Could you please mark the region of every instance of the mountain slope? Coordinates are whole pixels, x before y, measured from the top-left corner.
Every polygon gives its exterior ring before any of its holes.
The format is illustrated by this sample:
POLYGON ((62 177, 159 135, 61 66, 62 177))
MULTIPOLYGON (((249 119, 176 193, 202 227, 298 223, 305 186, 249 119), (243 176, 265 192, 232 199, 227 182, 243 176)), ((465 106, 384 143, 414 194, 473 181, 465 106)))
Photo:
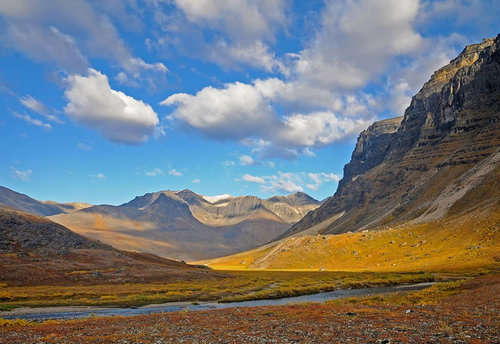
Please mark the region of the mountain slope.
POLYGON ((466 47, 458 57, 436 72, 413 99, 403 118, 391 119, 377 122, 361 133, 350 162, 344 167, 344 175, 335 194, 272 242, 257 249, 203 262, 209 266, 220 269, 310 269, 355 270, 448 270, 497 266, 500 262, 500 144, 500 36, 466 47))
POLYGON ((74 284, 91 284, 160 281, 169 281, 180 278, 196 278, 205 276, 209 272, 186 264, 162 258, 148 254, 142 254, 118 250, 106 244, 88 239, 76 233, 61 225, 39 216, 0 206, 0 282, 12 285, 34 285, 55 284, 59 285, 74 284))
POLYGON ((282 233, 309 211, 318 207, 320 203, 303 193, 275 197, 265 200, 252 196, 233 197, 229 196, 213 199, 213 203, 190 190, 183 190, 178 192, 166 191, 145 194, 119 206, 104 205, 91 207, 71 214, 61 214, 50 217, 55 221, 91 238, 97 239, 123 249, 149 252, 166 257, 187 260, 202 259, 240 252, 266 243, 282 233))
POLYGON ((92 205, 85 203, 59 203, 51 201, 46 201, 44 202, 36 200, 24 194, 19 193, 2 186, 0 186, 0 204, 33 214, 41 216, 48 216, 62 213, 66 213, 83 209, 92 205))
POLYGON ((341 233, 397 224, 410 221, 418 223, 439 219, 453 213, 467 213, 474 204, 463 201, 467 199, 481 202, 481 207, 494 207, 500 198, 498 189, 488 187, 498 182, 498 172, 500 140, 500 36, 466 47, 458 57, 436 72, 413 99, 402 120, 394 119, 377 122, 361 134, 351 160, 344 168, 344 175, 334 196, 330 198, 320 207, 307 215, 278 239, 302 233, 312 234, 310 229, 314 227, 314 233, 341 233), (478 190, 488 190, 478 199, 475 194, 478 190))

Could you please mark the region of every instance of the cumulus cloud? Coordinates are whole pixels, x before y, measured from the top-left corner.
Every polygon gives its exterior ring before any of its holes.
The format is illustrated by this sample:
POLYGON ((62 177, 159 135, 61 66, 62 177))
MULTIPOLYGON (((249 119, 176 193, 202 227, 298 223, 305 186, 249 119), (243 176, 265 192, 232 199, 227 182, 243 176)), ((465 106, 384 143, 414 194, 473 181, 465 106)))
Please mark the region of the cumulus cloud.
POLYGON ((312 190, 317 191, 322 184, 326 182, 335 181, 333 182, 338 182, 341 178, 340 176, 333 173, 327 173, 321 172, 323 173, 309 173, 308 175, 309 179, 313 181, 313 183, 306 184, 307 187, 312 190))
POLYGON ((79 123, 96 130, 113 142, 132 144, 137 144, 145 141, 159 123, 158 117, 154 110, 147 104, 110 87, 107 76, 93 69, 89 69, 88 75, 71 75, 66 78, 67 88, 65 93, 68 103, 64 109, 65 113, 79 123))
POLYGON ((88 61, 82 54, 76 44, 75 40, 70 36, 62 33, 56 28, 52 26, 47 27, 24 23, 12 22, 7 27, 3 39, 6 45, 19 51, 39 62, 54 62, 64 70, 72 72, 82 72, 88 67, 88 61))
MULTIPOLYGON (((53 0, 49 1, 37 0, 0 1, 0 14, 5 19, 0 25, 3 33, 0 37, 0 43, 19 51, 36 60, 42 62, 54 63, 60 68, 71 74, 84 72, 89 65, 88 61, 81 51, 83 49, 85 53, 93 57, 107 58, 117 63, 128 73, 136 78, 141 71, 154 71, 165 72, 167 67, 160 63, 149 64, 138 58, 133 56, 114 25, 104 10, 108 10, 111 15, 116 17, 119 12, 123 18, 126 14, 119 2, 100 6, 84 0, 53 0)), ((127 25, 134 22, 134 17, 127 16, 127 25)))
POLYGON ((279 141, 289 144, 293 146, 310 147, 323 146, 335 141, 338 141, 350 135, 357 134, 360 130, 368 125, 367 121, 363 119, 341 118, 330 112, 315 112, 307 114, 295 114, 288 116, 283 119, 283 127, 279 135, 279 141))
POLYGON ((347 2, 329 2, 322 15, 322 27, 309 47, 302 51, 295 67, 297 74, 306 81, 324 87, 346 89, 351 89, 363 86, 375 76, 383 72, 395 56, 407 54, 417 51, 422 43, 422 37, 413 27, 419 8, 419 0, 383 0, 377 1, 359 0, 347 2))
POLYGON ((196 184, 200 183, 202 181, 198 178, 191 180, 191 183, 196 184))
POLYGON ((32 173, 32 171, 31 169, 23 170, 19 170, 12 166, 10 167, 11 171, 10 176, 12 178, 27 182, 28 181, 30 181, 32 173))
POLYGON ((261 191, 273 193, 278 192, 284 192, 289 193, 302 191, 304 190, 302 186, 299 185, 303 183, 303 179, 300 174, 292 173, 288 173, 278 172, 278 175, 274 175, 269 177, 265 177, 266 184, 261 185, 261 191))
POLYGON ((246 137, 268 135, 278 122, 270 105, 258 90, 251 85, 238 82, 232 84, 228 84, 223 88, 219 89, 211 87, 204 88, 195 95, 180 93, 172 95, 159 104, 169 106, 177 106, 169 118, 199 130, 208 137, 221 140, 230 139, 240 140, 246 137))
POLYGON ((275 157, 294 158, 306 151, 310 156, 311 150, 304 150, 309 147, 321 147, 356 134, 369 125, 373 121, 373 117, 367 110, 368 98, 364 101, 354 97, 345 97, 344 104, 339 107, 343 115, 337 115, 330 111, 303 113, 296 113, 280 117, 273 108, 273 102, 279 101, 286 92, 281 87, 281 83, 264 82, 257 80, 252 84, 244 84, 239 82, 228 84, 223 88, 206 87, 194 95, 190 95, 182 93, 172 95, 163 101, 161 105, 176 107, 168 118, 173 122, 192 128, 213 139, 224 140, 232 139, 245 142, 254 147, 254 151, 262 157, 275 157))
POLYGON ((18 118, 30 124, 46 129, 52 129, 52 126, 48 123, 46 123, 38 119, 32 118, 30 115, 26 114, 20 114, 16 112, 13 112, 14 117, 18 118))
MULTIPOLYGON (((286 67, 288 73, 285 79, 273 78, 257 79, 247 84, 239 82, 227 84, 222 88, 205 87, 194 95, 173 94, 160 104, 175 107, 169 119, 195 129, 209 137, 222 140, 231 139, 254 143, 254 152, 263 157, 277 157, 294 158, 301 154, 311 155, 311 148, 324 146, 355 135, 376 119, 374 112, 378 105, 374 97, 363 92, 362 88, 385 71, 396 57, 413 54, 422 47, 424 40, 413 27, 419 8, 418 0, 387 0, 377 1, 360 0, 349 2, 328 2, 321 16, 320 28, 307 47, 297 54, 291 55, 286 67)), ((183 8, 190 20, 207 25, 228 25, 218 17, 222 15, 212 1, 200 2, 186 1, 176 3, 183 8)), ((253 32, 252 25, 243 30, 253 32)))
MULTIPOLYGON (((270 50, 269 44, 274 43, 274 36, 277 31, 287 26, 286 5, 285 1, 281 0, 256 1, 244 0, 229 0, 225 1, 211 0, 175 0, 176 7, 181 10, 189 23, 201 28, 207 28, 213 30, 216 34, 213 41, 203 41, 199 43, 208 51, 207 58, 226 68, 233 68, 243 64, 270 71, 282 68, 281 63, 270 50)), ((202 35, 193 34, 188 41, 195 40, 202 35)))
POLYGON ((242 176, 242 180, 248 182, 262 184, 266 183, 265 182, 265 180, 263 178, 255 176, 248 174, 246 174, 242 176))
POLYGON ((184 174, 180 172, 175 169, 171 169, 169 172, 170 175, 175 176, 181 176, 184 174))
POLYGON ((338 182, 341 177, 333 173, 319 172, 320 173, 291 172, 283 172, 279 171, 277 174, 269 176, 255 176, 248 174, 242 176, 241 181, 259 184, 260 192, 273 193, 289 193, 293 192, 304 191, 304 186, 312 190, 317 191, 323 183, 338 182))
POLYGON ((155 168, 151 171, 147 171, 146 170, 145 175, 151 177, 155 177, 160 175, 164 175, 164 173, 162 169, 158 168, 155 168))
POLYGON ((253 165, 255 164, 255 160, 250 156, 248 155, 243 155, 239 157, 240 163, 240 164, 245 166, 249 165, 253 165))

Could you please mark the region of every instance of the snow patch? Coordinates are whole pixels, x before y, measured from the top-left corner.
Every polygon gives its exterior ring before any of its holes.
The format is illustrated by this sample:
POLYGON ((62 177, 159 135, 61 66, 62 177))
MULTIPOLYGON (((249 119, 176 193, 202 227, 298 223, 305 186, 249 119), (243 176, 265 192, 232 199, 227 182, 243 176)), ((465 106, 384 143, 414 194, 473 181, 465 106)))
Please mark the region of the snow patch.
POLYGON ((228 198, 232 198, 232 196, 228 194, 222 194, 224 195, 206 196, 202 195, 203 198, 209 202, 212 203, 219 202, 217 201, 223 200, 228 198))

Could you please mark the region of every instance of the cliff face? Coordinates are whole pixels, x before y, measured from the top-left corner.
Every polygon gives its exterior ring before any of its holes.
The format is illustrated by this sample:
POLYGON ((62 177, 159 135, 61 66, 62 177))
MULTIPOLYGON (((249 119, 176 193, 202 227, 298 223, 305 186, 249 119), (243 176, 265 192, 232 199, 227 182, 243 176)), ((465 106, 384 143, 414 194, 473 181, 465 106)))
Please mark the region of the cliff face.
POLYGON ((500 181, 500 35, 493 39, 486 39, 481 43, 466 47, 460 55, 446 66, 435 72, 431 78, 413 98, 403 117, 375 123, 360 135, 351 160, 344 168, 344 175, 334 196, 328 199, 321 207, 307 215, 279 238, 306 232, 323 233, 338 233, 378 227, 406 221, 421 222, 440 218, 459 212, 470 211, 476 206, 498 206, 500 195, 499 187, 500 181))

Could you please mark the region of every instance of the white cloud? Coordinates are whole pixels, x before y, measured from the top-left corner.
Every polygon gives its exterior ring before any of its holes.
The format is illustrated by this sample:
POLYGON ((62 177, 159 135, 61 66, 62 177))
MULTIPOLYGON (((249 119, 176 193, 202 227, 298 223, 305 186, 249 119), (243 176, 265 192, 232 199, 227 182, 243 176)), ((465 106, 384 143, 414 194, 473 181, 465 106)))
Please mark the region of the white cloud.
POLYGON ((283 128, 279 134, 279 141, 295 146, 306 147, 314 147, 323 146, 342 139, 351 135, 356 134, 370 124, 368 120, 360 119, 354 120, 350 118, 338 118, 335 114, 328 112, 316 112, 307 114, 293 114, 283 119, 283 128))
POLYGON ((147 171, 146 170, 145 175, 151 177, 155 177, 160 175, 164 175, 164 171, 159 168, 155 168, 151 171, 147 171))
POLYGON ((201 182, 200 179, 196 178, 196 179, 191 180, 191 183, 196 184, 200 183, 201 182))
POLYGON ((11 178, 18 179, 25 182, 30 181, 32 173, 32 171, 31 169, 23 170, 18 170, 12 166, 10 167, 11 171, 11 175, 10 173, 11 178))
POLYGON ((257 135, 268 135, 278 122, 271 107, 258 90, 251 85, 236 82, 232 84, 227 84, 222 90, 211 87, 204 88, 195 95, 180 93, 172 95, 163 101, 160 105, 177 106, 169 118, 197 129, 208 137, 216 139, 241 139, 257 135))
POLYGON ((413 23, 417 17, 419 6, 419 0, 382 0, 378 1, 361 0, 346 2, 328 2, 322 16, 321 28, 309 47, 301 52, 295 67, 295 72, 302 81, 321 87, 344 89, 350 89, 362 87, 375 76, 385 71, 392 59, 397 56, 412 53, 419 49, 423 41, 421 36, 413 28, 413 23))
POLYGON ((266 183, 265 182, 265 180, 263 178, 255 176, 253 176, 249 174, 245 174, 244 176, 243 174, 242 180, 248 182, 262 184, 266 183))
POLYGON ((122 92, 111 89, 106 75, 90 68, 87 76, 77 75, 71 75, 66 78, 67 88, 65 93, 68 103, 64 109, 65 113, 78 122, 90 128, 95 129, 111 141, 132 144, 137 144, 146 140, 148 136, 152 134, 159 121, 157 114, 148 104, 127 95, 122 92))
POLYGON ((52 129, 52 126, 48 123, 42 122, 41 120, 33 118, 27 114, 20 114, 16 112, 13 112, 14 117, 21 119, 28 123, 36 126, 39 127, 47 129, 52 129))
POLYGON ((105 180, 106 178, 106 177, 103 173, 99 172, 100 173, 90 175, 91 178, 95 180, 105 180))
POLYGON ((307 187, 312 190, 317 191, 322 184, 324 183, 333 181, 336 182, 340 181, 341 177, 340 176, 333 173, 327 173, 321 172, 323 173, 309 173, 308 175, 309 179, 313 181, 313 183, 306 184, 307 187))
MULTIPOLYGON (((342 2, 327 2, 320 19, 320 24, 305 48, 281 61, 287 71, 283 80, 275 77, 254 80, 247 84, 236 82, 220 88, 206 87, 194 95, 173 94, 160 104, 174 106, 170 120, 195 129, 208 137, 221 140, 236 140, 253 145, 252 152, 262 158, 279 157, 293 159, 302 154, 310 156, 315 155, 311 148, 324 146, 356 135, 376 119, 375 113, 387 110, 398 111, 408 103, 409 98, 424 81, 421 76, 444 62, 450 49, 442 49, 443 42, 423 38, 414 27, 419 14, 419 0, 383 0, 379 1, 358 0, 342 2), (370 82, 381 83, 383 91, 374 96, 366 93, 363 88, 370 82), (378 80, 383 73, 387 73, 387 79, 378 80), (399 57, 405 57, 405 62, 400 62, 399 57)), ((220 18, 227 14, 213 1, 178 1, 190 21, 212 27, 224 27, 228 22, 220 18)), ((241 30, 253 32, 249 23, 247 28, 241 30)))
POLYGON ((226 166, 235 166, 235 162, 233 161, 227 160, 223 162, 223 165, 226 166))
POLYGON ((176 5, 183 10, 189 20, 201 25, 222 30, 228 35, 240 39, 252 39, 258 37, 265 37, 272 38, 273 25, 284 26, 287 20, 285 14, 284 1, 280 0, 257 1, 241 0, 227 0, 223 1, 217 0, 175 0, 176 5))
POLYGON ((261 185, 261 191, 264 192, 276 193, 277 192, 282 192, 291 193, 305 190, 299 185, 304 182, 302 178, 299 174, 293 173, 286 173, 278 172, 278 175, 274 175, 269 177, 264 177, 266 184, 261 185))
POLYGON ((183 174, 175 169, 171 169, 169 172, 170 175, 175 176, 182 176, 183 174))
POLYGON ((227 68, 235 68, 242 63, 257 68, 262 68, 270 72, 276 69, 284 69, 284 66, 277 60, 275 56, 270 50, 269 46, 260 41, 255 41, 244 45, 238 44, 228 44, 228 42, 221 40, 215 44, 213 49, 210 51, 209 58, 213 61, 227 68))
MULTIPOLYGON (((282 67, 280 63, 269 49, 269 45, 275 41, 274 35, 278 30, 287 26, 286 5, 285 1, 281 0, 256 1, 244 0, 231 0, 227 1, 213 0, 175 0, 176 5, 185 15, 188 22, 200 28, 207 28, 216 33, 215 41, 200 42, 208 52, 207 58, 226 68, 233 68, 239 65, 247 65, 271 71, 282 67)), ((188 40, 192 42, 202 35, 193 34, 188 40)), ((188 26, 180 24, 179 26, 188 26)))
POLYGON ((246 166, 250 165, 254 165, 255 163, 255 161, 251 156, 247 155, 243 155, 239 157, 240 163, 242 165, 246 166))
MULTIPOLYGON (((119 65, 136 78, 141 71, 153 70, 165 72, 167 67, 160 63, 149 64, 140 59, 133 56, 114 25, 108 16, 103 10, 108 10, 112 17, 125 17, 126 13, 118 2, 109 6, 96 4, 82 0, 53 0, 49 1, 39 0, 0 1, 0 14, 5 19, 1 26, 4 34, 0 36, 0 43, 17 50, 38 61, 54 63, 68 73, 83 73, 89 65, 88 61, 81 51, 93 57, 98 57, 110 59, 119 65)), ((127 26, 134 25, 134 16, 127 16, 127 26)))
POLYGON ((169 117, 172 122, 193 128, 213 139, 225 140, 230 139, 242 141, 254 147, 254 151, 262 157, 277 157, 294 158, 303 153, 311 154, 311 150, 303 150, 309 147, 321 147, 354 135, 366 127, 373 121, 373 117, 367 109, 371 101, 370 97, 361 97, 350 96, 346 97, 339 107, 343 115, 337 115, 330 111, 291 114, 280 118, 273 108, 272 102, 279 101, 282 95, 287 93, 281 88, 282 82, 269 82, 257 80, 252 84, 234 83, 219 89, 211 87, 202 88, 195 96, 182 93, 172 95, 163 101, 160 105, 177 106, 169 117))
POLYGON ((320 172, 318 173, 292 172, 283 172, 279 171, 276 175, 266 176, 255 176, 248 174, 243 175, 241 179, 242 181, 259 184, 261 192, 272 193, 283 193, 281 192, 289 193, 301 191, 304 191, 304 186, 312 190, 317 191, 322 184, 330 182, 338 182, 341 178, 337 175, 333 173, 320 172))
POLYGON ((45 105, 41 102, 29 95, 27 95, 24 97, 19 99, 22 105, 31 110, 41 114, 45 113, 49 112, 48 111, 45 105))
POLYGON ((52 26, 46 27, 23 22, 23 23, 12 22, 7 27, 3 36, 6 45, 23 53, 35 60, 41 62, 54 62, 63 69, 70 72, 82 72, 88 67, 88 61, 81 53, 72 37, 62 33, 56 28, 52 26))
POLYGON ((63 123, 62 121, 55 116, 51 114, 47 107, 40 101, 34 98, 30 95, 26 95, 26 96, 19 99, 19 100, 23 106, 24 106, 28 109, 37 113, 45 117, 47 120, 58 123, 63 123))

